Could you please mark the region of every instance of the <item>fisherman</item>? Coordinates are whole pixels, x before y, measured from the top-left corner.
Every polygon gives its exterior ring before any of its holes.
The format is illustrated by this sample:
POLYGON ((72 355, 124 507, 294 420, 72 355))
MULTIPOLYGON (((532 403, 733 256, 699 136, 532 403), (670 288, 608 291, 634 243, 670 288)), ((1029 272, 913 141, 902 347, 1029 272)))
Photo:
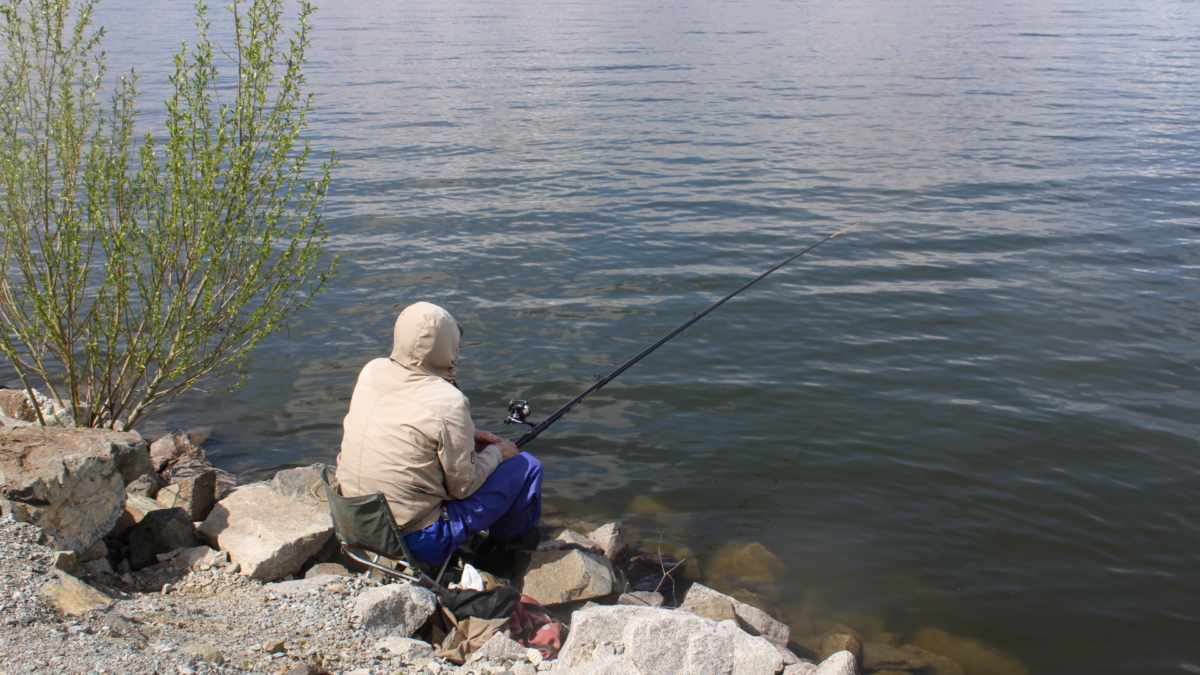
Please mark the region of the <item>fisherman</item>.
POLYGON ((336 472, 342 494, 349 497, 383 493, 412 553, 422 562, 441 563, 473 535, 488 529, 489 535, 478 550, 482 564, 506 565, 516 550, 532 548, 540 538, 537 526, 541 513, 542 465, 533 455, 519 451, 515 444, 474 426, 467 397, 459 389, 455 379, 462 328, 447 310, 425 301, 406 307, 396 319, 391 357, 371 360, 360 373, 344 423, 344 434, 336 472))

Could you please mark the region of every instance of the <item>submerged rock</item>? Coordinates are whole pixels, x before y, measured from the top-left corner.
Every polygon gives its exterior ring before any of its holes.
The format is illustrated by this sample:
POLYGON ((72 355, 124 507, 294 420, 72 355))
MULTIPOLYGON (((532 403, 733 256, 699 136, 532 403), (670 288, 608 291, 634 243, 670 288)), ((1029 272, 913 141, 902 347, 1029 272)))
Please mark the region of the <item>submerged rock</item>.
POLYGON ((721 547, 717 550, 707 564, 706 577, 710 580, 724 580, 734 585, 749 585, 774 583, 784 578, 788 571, 786 565, 760 542, 732 542, 721 547))
POLYGON ((929 662, 910 651, 904 651, 882 643, 868 642, 862 645, 862 663, 864 668, 872 670, 882 670, 905 671, 924 669, 929 666, 929 662))
POLYGON ((909 652, 925 661, 928 665, 927 675, 964 675, 963 669, 957 664, 945 657, 928 651, 914 645, 909 644, 899 647, 901 651, 909 652))
POLYGON ((910 643, 920 648, 949 659, 971 675, 1027 675, 1028 671, 1020 661, 1013 656, 978 639, 956 637, 937 629, 927 628, 916 633, 910 643))

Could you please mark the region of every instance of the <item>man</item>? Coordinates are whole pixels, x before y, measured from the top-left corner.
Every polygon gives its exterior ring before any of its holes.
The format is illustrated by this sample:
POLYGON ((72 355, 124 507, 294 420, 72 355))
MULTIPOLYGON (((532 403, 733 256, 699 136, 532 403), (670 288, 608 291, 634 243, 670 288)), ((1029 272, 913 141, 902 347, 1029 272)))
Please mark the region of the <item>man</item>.
POLYGON ((336 474, 345 497, 383 493, 412 553, 422 562, 442 562, 473 534, 490 530, 481 553, 490 557, 537 544, 541 506, 542 467, 539 461, 510 442, 473 426, 467 397, 458 389, 455 377, 462 328, 444 308, 420 301, 404 309, 395 323, 392 356, 370 361, 360 373, 344 423, 344 436, 336 474))

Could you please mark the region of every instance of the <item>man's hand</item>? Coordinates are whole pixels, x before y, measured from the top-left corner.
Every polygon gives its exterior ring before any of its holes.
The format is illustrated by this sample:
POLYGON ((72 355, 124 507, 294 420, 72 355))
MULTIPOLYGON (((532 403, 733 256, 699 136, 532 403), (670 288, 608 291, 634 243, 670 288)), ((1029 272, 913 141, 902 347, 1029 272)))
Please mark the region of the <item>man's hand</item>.
POLYGON ((513 442, 501 438, 489 432, 480 430, 476 430, 474 435, 475 447, 476 452, 480 452, 490 445, 498 445, 500 449, 502 457, 502 461, 509 459, 520 453, 520 452, 513 442))
POLYGON ((477 429, 474 433, 475 452, 482 452, 488 445, 501 443, 503 439, 489 432, 477 429))

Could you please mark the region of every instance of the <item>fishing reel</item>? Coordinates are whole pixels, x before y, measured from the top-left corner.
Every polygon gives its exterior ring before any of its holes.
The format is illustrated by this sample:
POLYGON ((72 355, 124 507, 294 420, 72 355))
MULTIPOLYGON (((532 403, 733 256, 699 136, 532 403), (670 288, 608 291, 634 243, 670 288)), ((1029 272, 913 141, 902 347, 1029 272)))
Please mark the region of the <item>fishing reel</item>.
POLYGON ((527 401, 523 400, 510 400, 509 405, 508 415, 504 420, 504 424, 525 424, 535 428, 535 423, 527 421, 527 417, 531 411, 527 401))

